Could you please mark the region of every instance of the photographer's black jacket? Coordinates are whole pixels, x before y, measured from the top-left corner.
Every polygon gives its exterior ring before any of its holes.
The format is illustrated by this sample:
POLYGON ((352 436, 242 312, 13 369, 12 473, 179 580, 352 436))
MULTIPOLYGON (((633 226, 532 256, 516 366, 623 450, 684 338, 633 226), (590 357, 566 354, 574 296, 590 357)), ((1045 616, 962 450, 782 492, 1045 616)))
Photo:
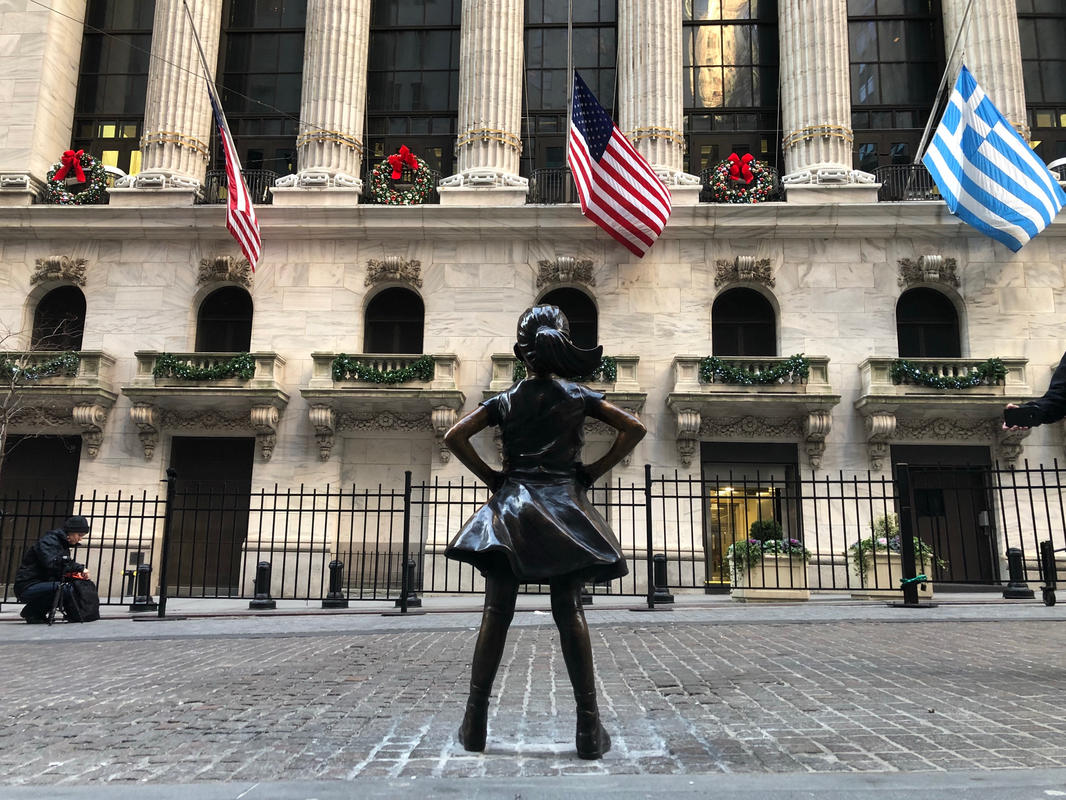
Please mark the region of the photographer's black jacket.
POLYGON ((1066 417, 1066 356, 1065 354, 1059 364, 1054 371, 1048 388, 1044 395, 1037 400, 1024 404, 1028 406, 1034 406, 1040 410, 1042 416, 1041 423, 1046 424, 1054 423, 1066 417))
POLYGON ((14 589, 17 598, 24 590, 35 583, 60 580, 65 569, 72 569, 73 563, 70 559, 70 546, 63 530, 50 530, 42 536, 40 540, 24 553, 20 566, 15 576, 14 589))

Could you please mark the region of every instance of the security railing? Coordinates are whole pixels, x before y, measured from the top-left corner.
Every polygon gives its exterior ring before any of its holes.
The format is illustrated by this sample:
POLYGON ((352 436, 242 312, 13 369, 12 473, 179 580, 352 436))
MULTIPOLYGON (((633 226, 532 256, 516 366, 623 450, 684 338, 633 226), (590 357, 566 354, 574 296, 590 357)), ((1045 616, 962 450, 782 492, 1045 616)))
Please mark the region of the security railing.
POLYGON ((942 196, 931 175, 923 165, 904 164, 877 167, 874 171, 876 182, 881 184, 878 194, 878 201, 890 201, 943 200, 942 196))
POLYGON ((529 180, 529 191, 527 195, 527 204, 542 205, 569 204, 578 203, 579 199, 571 171, 567 168, 547 168, 533 170, 529 180))
MULTIPOLYGON (((252 203, 256 205, 272 203, 272 194, 270 190, 278 177, 277 173, 269 170, 255 169, 244 169, 242 172, 252 203)), ((211 170, 206 173, 204 185, 203 204, 223 204, 227 202, 228 196, 228 178, 225 170, 211 170)))

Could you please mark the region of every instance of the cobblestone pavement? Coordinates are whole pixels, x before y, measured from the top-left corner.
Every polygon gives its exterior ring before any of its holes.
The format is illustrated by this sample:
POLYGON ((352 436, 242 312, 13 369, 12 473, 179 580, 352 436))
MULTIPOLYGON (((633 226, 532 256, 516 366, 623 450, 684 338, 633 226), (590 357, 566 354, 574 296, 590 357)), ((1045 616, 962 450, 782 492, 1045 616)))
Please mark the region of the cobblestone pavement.
POLYGON ((1033 609, 1031 618, 982 621, 877 620, 708 624, 683 615, 590 615, 605 723, 614 737, 614 749, 600 762, 582 762, 573 754, 573 701, 549 617, 526 614, 512 632, 497 683, 486 754, 468 754, 455 743, 475 634, 471 626, 445 627, 468 615, 439 615, 435 625, 403 631, 358 630, 300 633, 289 624, 258 623, 253 632, 204 633, 204 625, 179 636, 183 622, 135 625, 121 621, 44 629, 5 623, 0 631, 5 686, 0 702, 0 785, 347 780, 358 778, 525 778, 583 774, 592 776, 949 771, 1066 767, 1066 625, 1033 609), (153 638, 103 637, 110 625, 152 631, 153 638), (50 640, 18 641, 29 630, 50 640), (94 629, 98 638, 73 638, 94 629))

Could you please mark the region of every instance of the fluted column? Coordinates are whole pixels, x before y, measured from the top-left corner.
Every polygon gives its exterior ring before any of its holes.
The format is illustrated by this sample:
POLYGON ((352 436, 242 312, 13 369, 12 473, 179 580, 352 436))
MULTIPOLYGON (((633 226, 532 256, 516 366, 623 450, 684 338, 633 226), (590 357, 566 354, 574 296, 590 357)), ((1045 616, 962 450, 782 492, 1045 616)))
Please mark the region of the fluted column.
POLYGON ((523 22, 524 0, 463 0, 462 9, 457 152, 458 173, 440 181, 441 204, 466 204, 519 205, 524 203, 528 182, 518 175, 521 149, 521 109, 524 43, 523 22))
POLYGON ((308 0, 307 11, 301 103, 301 122, 297 141, 299 173, 278 179, 276 186, 287 190, 274 192, 275 203, 300 202, 316 199, 330 204, 355 203, 363 187, 359 177, 363 153, 362 133, 365 110, 370 8, 370 0, 308 0))
POLYGON ((829 187, 871 186, 874 176, 852 169, 853 132, 851 126, 850 70, 847 19, 847 0, 781 0, 779 5, 780 67, 782 86, 783 148, 786 170, 783 180, 787 188, 789 201, 805 202, 802 186, 817 187, 818 202, 876 201, 876 192, 861 191, 827 194, 829 187), (800 189, 793 198, 793 187, 800 189))
POLYGON ((683 166, 685 143, 683 129, 682 70, 682 7, 676 0, 619 0, 618 13, 619 127, 670 188, 676 204, 696 204, 701 187, 700 177, 684 173, 683 166))
MULTIPOLYGON (((958 54, 952 65, 951 80, 957 76, 957 64, 964 63, 998 109, 1026 140, 1030 139, 1026 112, 1018 20, 1015 0, 983 0, 974 4, 959 44, 958 54)), ((944 0, 942 8, 946 46, 944 51, 949 53, 954 43, 969 0, 944 0)))

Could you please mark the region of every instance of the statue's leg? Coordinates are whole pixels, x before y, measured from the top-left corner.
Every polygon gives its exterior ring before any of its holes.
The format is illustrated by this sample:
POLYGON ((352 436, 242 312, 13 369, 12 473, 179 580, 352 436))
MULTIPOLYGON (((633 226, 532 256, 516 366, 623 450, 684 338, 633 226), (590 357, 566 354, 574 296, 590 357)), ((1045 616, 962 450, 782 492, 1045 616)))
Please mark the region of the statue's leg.
POLYGON ((551 582, 551 596, 553 617, 560 633, 561 649, 574 692, 577 708, 576 743, 579 757, 587 759, 598 759, 611 748, 611 739, 600 723, 596 694, 594 669, 590 639, 581 601, 582 580, 563 579, 551 582))
POLYGON ((509 626, 513 618, 518 588, 517 580, 510 574, 486 575, 486 593, 482 621, 475 649, 471 672, 470 693, 464 718, 459 731, 459 740, 466 750, 475 752, 484 751, 486 739, 488 703, 496 673, 501 660, 509 626))

